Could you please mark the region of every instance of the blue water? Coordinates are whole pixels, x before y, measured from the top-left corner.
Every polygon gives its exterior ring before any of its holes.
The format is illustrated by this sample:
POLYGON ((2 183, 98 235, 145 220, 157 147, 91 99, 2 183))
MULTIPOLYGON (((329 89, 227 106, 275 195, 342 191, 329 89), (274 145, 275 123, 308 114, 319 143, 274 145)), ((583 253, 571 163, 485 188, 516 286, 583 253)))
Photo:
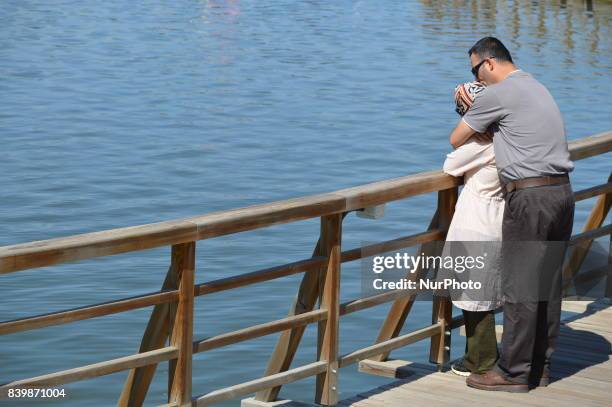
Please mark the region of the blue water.
MULTIPOLYGON (((304 2, 218 1, 130 2, 42 2, 4 1, 0 13, 0 133, 3 154, 0 163, 0 246, 178 218, 327 191, 438 168, 449 150, 447 137, 457 120, 451 93, 456 84, 470 79, 467 49, 480 37, 493 34, 505 41, 520 68, 531 73, 549 88, 564 114, 569 140, 611 130, 612 4, 596 0, 591 13, 582 1, 370 1, 304 2)), ((169 261, 169 247, 1 276, 0 321, 135 295, 160 289, 169 261)), ((0 383, 136 353, 150 309, 146 309, 55 327, 0 337, 0 383)), ((197 243, 197 282, 202 282, 309 257, 319 235, 317 219, 197 243)), ((196 299, 196 339, 284 317, 299 284, 300 275, 196 299)), ((194 395, 260 377, 278 336, 274 335, 194 356, 194 395)), ((434 211, 435 193, 388 205, 384 219, 375 221, 348 216, 345 221, 344 248, 424 231, 434 211)), ((48 405, 85 406, 114 405, 126 375, 122 373, 63 386, 70 397, 48 405)), ((372 343, 389 306, 380 306, 341 319, 341 354, 372 343)), ((612 167, 609 154, 578 162, 572 178, 575 190, 606 181, 612 167)), ((354 367, 340 371, 340 398, 388 381, 357 373, 354 367)), ((359 297, 359 263, 343 266, 342 301, 359 297)), ((316 356, 316 333, 313 325, 307 331, 293 367, 312 362, 316 356)), ((314 379, 285 386, 280 396, 311 402, 314 379)), ((146 405, 164 403, 167 365, 159 366, 146 405)), ((405 331, 426 325, 430 317, 430 303, 417 303, 408 319, 405 331)), ((394 357, 425 361, 428 350, 426 341, 392 353, 394 357)), ((594 200, 578 204, 576 230, 580 229, 594 200)), ((457 335, 452 353, 459 355, 464 343, 457 335)), ((31 401, 13 401, 11 405, 30 405, 31 401)), ((239 405, 237 399, 220 405, 239 405)))

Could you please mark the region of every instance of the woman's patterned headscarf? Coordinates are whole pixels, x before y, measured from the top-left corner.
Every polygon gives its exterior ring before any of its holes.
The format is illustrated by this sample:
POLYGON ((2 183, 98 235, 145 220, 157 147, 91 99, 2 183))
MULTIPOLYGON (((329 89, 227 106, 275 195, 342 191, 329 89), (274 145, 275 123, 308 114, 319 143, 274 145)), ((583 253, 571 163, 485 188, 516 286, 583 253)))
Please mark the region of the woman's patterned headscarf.
POLYGON ((454 93, 456 105, 456 111, 461 117, 465 114, 472 105, 477 95, 482 92, 485 88, 484 84, 480 82, 466 82, 468 83, 461 84, 456 87, 454 93))

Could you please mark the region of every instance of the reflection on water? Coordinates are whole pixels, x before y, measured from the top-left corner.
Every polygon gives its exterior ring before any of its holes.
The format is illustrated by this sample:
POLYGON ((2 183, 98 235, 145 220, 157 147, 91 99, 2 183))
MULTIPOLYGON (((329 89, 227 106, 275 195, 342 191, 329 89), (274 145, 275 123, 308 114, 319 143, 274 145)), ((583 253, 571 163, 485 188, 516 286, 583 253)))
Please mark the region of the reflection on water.
POLYGON ((609 56, 611 41, 609 22, 612 15, 612 2, 584 0, 535 1, 519 0, 515 1, 501 0, 479 0, 467 2, 428 0, 420 0, 430 23, 424 24, 424 28, 438 34, 470 30, 484 35, 495 33, 506 41, 509 48, 515 52, 520 50, 527 39, 537 53, 544 48, 557 47, 563 50, 569 64, 579 56, 573 51, 577 48, 589 50, 589 56, 594 59, 601 57, 601 53, 606 52, 609 56))

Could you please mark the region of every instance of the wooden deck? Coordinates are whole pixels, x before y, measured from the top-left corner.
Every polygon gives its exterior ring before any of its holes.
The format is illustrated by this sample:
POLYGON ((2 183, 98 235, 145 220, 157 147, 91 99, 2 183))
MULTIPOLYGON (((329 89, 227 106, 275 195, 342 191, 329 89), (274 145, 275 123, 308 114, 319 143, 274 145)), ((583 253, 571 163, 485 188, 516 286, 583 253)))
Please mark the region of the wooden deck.
MULTIPOLYGON (((557 350, 553 356, 552 369, 552 382, 548 387, 535 389, 526 394, 517 394, 476 390, 466 386, 465 379, 450 372, 437 372, 432 365, 416 364, 393 360, 386 362, 377 362, 363 361, 362 370, 378 370, 380 375, 394 375, 404 378, 340 402, 338 406, 365 407, 393 406, 404 407, 409 404, 416 406, 500 406, 540 406, 545 407, 612 406, 612 363, 610 359, 612 335, 612 308, 609 302, 599 301, 588 306, 585 312, 564 320, 557 350)), ((569 303, 565 309, 581 305, 569 303)))

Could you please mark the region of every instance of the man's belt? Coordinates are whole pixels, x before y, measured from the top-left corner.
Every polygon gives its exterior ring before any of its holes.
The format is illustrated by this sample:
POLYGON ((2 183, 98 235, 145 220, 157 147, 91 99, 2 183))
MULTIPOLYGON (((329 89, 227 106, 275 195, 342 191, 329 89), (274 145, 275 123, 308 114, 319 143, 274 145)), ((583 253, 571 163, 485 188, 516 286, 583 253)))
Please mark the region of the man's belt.
POLYGON ((557 185, 569 183, 569 179, 568 175, 564 174, 563 175, 549 176, 537 177, 521 179, 522 180, 511 181, 504 185, 505 190, 507 193, 512 191, 516 189, 521 189, 539 186, 557 185))

